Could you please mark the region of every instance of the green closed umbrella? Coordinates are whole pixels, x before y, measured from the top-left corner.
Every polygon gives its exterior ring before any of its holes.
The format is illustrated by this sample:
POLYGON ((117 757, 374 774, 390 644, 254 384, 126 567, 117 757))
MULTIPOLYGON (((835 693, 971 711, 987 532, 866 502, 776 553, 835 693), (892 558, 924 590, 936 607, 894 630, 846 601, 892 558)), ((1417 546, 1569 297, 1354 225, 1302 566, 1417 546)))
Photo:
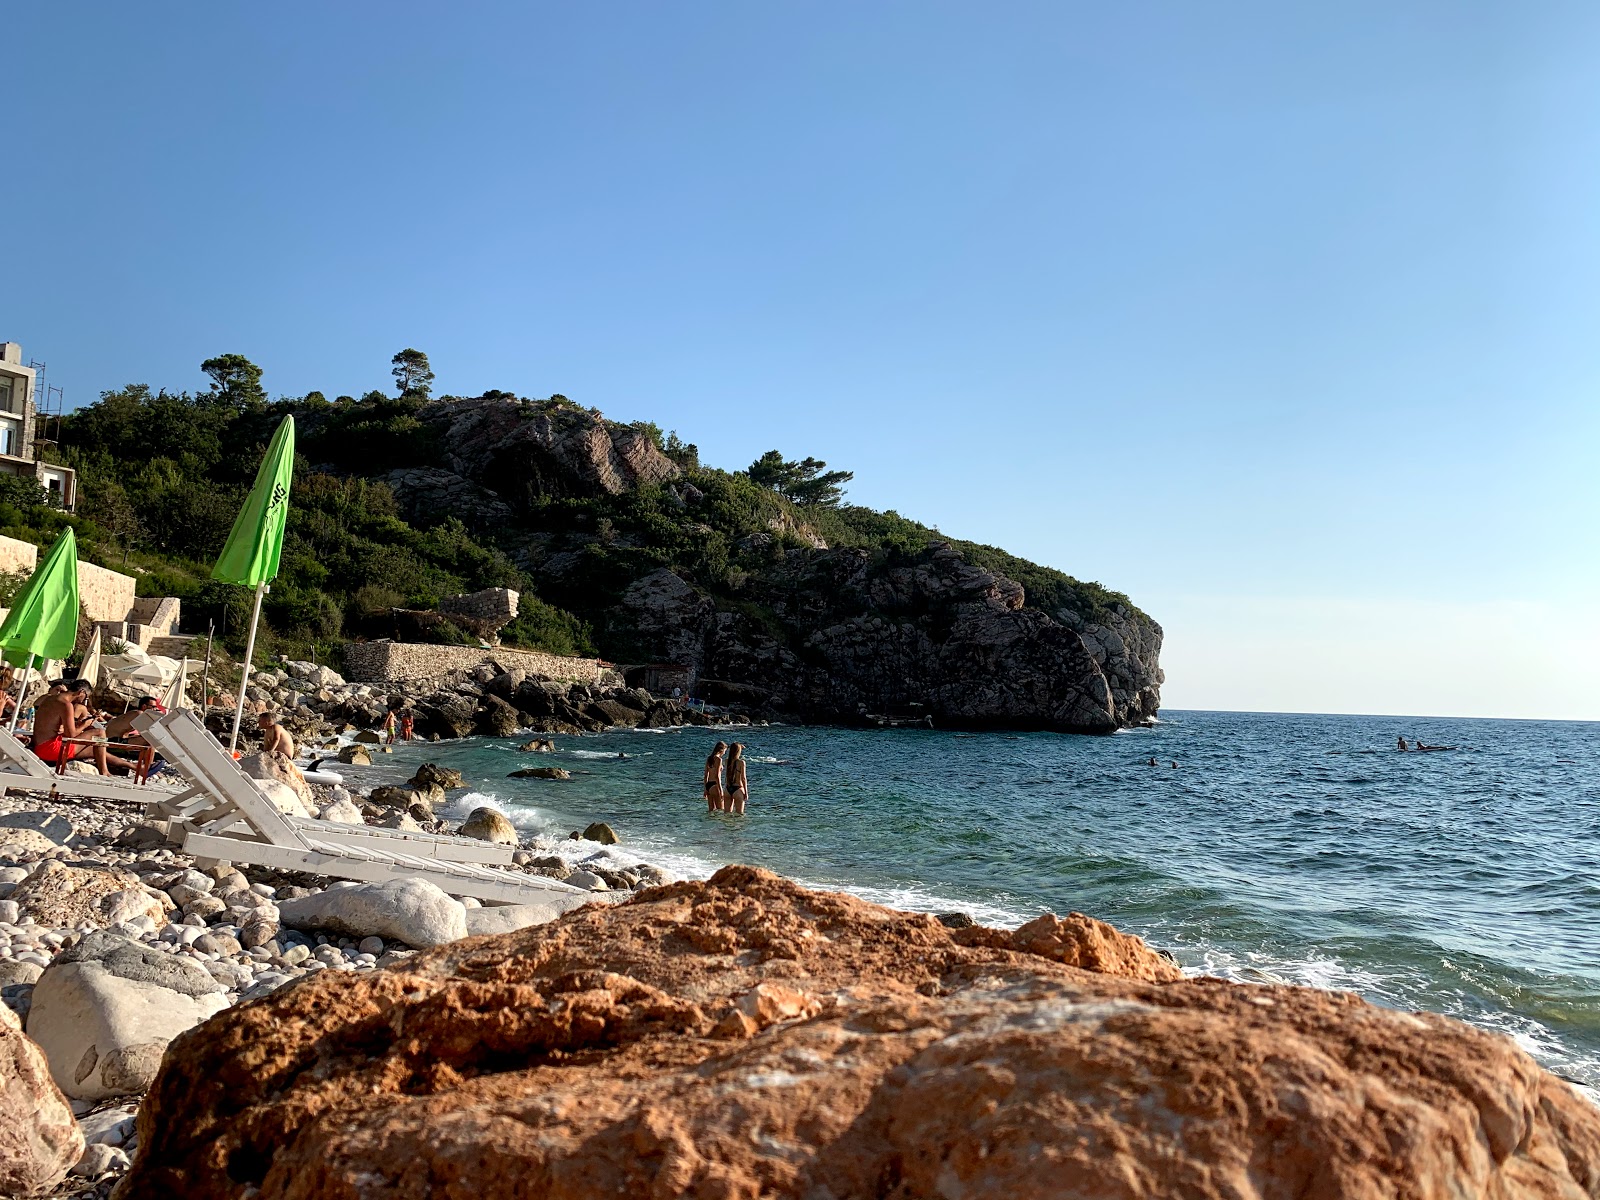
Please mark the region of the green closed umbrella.
POLYGON ((263 599, 270 581, 278 573, 287 519, 289 498, 292 485, 295 434, 293 416, 283 418, 268 447, 253 486, 235 522, 211 576, 216 580, 255 587, 256 597, 247 643, 242 677, 229 751, 237 747, 254 645, 263 599))
POLYGON ((10 724, 14 732, 28 682, 28 675, 36 659, 66 659, 74 649, 79 617, 78 564, 74 530, 66 528, 17 596, 0 630, 0 657, 10 664, 25 664, 22 689, 10 724))

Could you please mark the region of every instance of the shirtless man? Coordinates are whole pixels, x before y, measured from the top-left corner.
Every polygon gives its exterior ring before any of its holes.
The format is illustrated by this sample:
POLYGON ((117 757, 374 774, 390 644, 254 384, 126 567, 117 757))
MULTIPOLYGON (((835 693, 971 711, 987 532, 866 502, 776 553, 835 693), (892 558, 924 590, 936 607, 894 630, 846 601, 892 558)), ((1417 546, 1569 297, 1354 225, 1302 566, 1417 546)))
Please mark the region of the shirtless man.
POLYGON ((725 800, 722 785, 723 755, 727 748, 727 743, 719 741, 715 745, 712 753, 706 761, 703 779, 703 789, 709 812, 722 812, 725 800))
POLYGON ((144 738, 133 729, 133 723, 136 718, 149 711, 160 708, 156 698, 146 696, 140 698, 134 707, 127 712, 110 720, 106 726, 106 735, 108 740, 114 742, 144 745, 144 738))
POLYGON ((259 718, 259 724, 263 737, 263 752, 279 752, 291 761, 295 758, 296 747, 293 737, 279 724, 270 712, 263 712, 259 718))
POLYGON ((734 743, 730 748, 726 766, 727 789, 724 809, 737 815, 745 814, 748 795, 747 769, 743 754, 744 746, 740 743, 734 743))
POLYGON ((112 763, 130 772, 136 768, 135 763, 108 754, 104 741, 67 746, 63 740, 85 737, 93 727, 79 720, 76 697, 79 693, 53 686, 36 704, 33 733, 33 752, 43 761, 53 766, 61 762, 88 759, 92 757, 100 774, 109 776, 112 763))

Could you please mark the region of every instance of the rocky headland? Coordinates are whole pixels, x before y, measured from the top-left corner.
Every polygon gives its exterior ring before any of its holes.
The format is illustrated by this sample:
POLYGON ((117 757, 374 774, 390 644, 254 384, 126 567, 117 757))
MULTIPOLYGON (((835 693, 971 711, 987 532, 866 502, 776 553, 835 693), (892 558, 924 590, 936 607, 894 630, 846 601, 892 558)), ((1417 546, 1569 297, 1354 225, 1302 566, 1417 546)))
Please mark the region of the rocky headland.
POLYGON ((1161 627, 1123 597, 980 547, 941 537, 908 522, 892 542, 846 527, 837 512, 808 511, 723 474, 687 468, 667 455, 648 433, 571 404, 528 401, 498 394, 429 401, 415 413, 431 456, 382 474, 406 516, 419 523, 449 511, 496 538, 545 596, 592 622, 603 655, 622 662, 669 662, 689 667, 710 695, 779 720, 854 723, 926 719, 940 727, 1039 729, 1099 733, 1150 720, 1159 708, 1161 627), (831 546, 818 522, 836 521, 851 544, 831 546), (1039 586, 1033 588, 983 560, 1023 567, 1039 586))

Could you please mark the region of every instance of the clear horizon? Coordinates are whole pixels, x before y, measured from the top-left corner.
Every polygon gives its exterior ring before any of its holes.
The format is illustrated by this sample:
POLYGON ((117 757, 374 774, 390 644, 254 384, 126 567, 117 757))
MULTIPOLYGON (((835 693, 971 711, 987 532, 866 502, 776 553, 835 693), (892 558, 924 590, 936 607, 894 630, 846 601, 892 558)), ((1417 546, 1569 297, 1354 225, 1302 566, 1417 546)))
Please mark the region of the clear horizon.
POLYGON ((127 383, 197 391, 202 358, 237 351, 260 363, 273 396, 387 388, 389 356, 406 345, 429 353, 441 392, 563 393, 618 420, 651 420, 699 444, 708 464, 737 470, 771 447, 857 472, 848 497, 1122 590, 1164 626, 1168 709, 1600 720, 1600 538, 1594 464, 1600 264, 1600 82, 1591 68, 1600 12, 1577 3, 1354 5, 1319 13, 1237 1, 1206 9, 1151 2, 1115 11, 1031 3, 990 12, 955 4, 536 7, 349 4, 289 23, 266 9, 191 10, 178 21, 100 2, 10 13, 18 177, 4 204, 16 283, 0 306, 0 338, 18 341, 74 406, 127 383))

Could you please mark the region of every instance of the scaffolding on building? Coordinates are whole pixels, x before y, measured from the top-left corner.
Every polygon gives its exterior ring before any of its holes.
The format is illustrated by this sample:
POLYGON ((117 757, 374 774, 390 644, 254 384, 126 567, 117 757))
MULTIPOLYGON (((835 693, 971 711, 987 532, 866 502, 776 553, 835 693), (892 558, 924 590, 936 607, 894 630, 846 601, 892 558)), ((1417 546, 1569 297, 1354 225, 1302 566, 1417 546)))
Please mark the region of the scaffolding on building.
POLYGON ((59 440, 64 409, 64 391, 62 387, 48 384, 46 375, 47 365, 44 361, 30 360, 27 366, 35 372, 34 400, 35 404, 35 427, 34 431, 35 459, 40 459, 43 445, 55 445, 59 440), (52 436, 52 418, 54 423, 52 436))

